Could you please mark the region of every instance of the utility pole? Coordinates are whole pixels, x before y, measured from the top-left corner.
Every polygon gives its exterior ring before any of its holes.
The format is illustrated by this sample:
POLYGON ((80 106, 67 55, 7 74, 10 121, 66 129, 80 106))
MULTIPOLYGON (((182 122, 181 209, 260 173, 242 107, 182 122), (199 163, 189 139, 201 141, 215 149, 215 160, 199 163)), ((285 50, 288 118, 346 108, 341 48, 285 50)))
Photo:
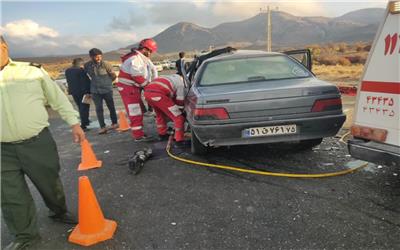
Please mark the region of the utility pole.
POLYGON ((267 52, 271 52, 272 51, 271 46, 272 48, 272 30, 271 15, 271 11, 270 6, 267 6, 267 52))
MULTIPOLYGON (((266 12, 266 35, 267 33, 266 42, 266 48, 267 52, 271 52, 272 50, 272 21, 271 16, 272 10, 270 6, 268 4, 266 12)), ((264 12, 261 8, 260 11, 265 13, 265 9, 264 8, 264 12)), ((278 10, 278 7, 276 7, 275 10, 278 10)))

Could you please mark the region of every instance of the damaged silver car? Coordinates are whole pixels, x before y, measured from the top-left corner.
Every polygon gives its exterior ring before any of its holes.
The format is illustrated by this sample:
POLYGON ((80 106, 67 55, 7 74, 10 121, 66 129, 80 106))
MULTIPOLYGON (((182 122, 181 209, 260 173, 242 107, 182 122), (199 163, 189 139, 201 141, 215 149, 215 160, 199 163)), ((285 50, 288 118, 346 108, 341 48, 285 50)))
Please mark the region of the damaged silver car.
POLYGON ((192 131, 192 152, 196 154, 204 154, 211 147, 283 142, 299 142, 303 148, 309 148, 320 144, 324 137, 334 136, 339 130, 345 121, 346 117, 342 110, 342 104, 339 89, 334 85, 317 79, 311 71, 311 54, 309 50, 292 51, 286 53, 276 53, 260 51, 242 50, 237 51, 233 49, 199 61, 187 73, 186 81, 190 86, 185 105, 187 120, 192 131))

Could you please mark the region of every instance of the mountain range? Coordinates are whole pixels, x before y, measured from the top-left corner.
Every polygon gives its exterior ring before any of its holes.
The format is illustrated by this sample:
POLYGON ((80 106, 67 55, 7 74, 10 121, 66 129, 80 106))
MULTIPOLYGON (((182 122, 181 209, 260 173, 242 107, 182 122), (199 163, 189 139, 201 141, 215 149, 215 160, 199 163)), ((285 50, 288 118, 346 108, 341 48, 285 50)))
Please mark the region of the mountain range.
MULTIPOLYGON (((307 17, 296 16, 282 11, 273 11, 271 16, 272 22, 272 47, 274 51, 279 51, 284 48, 301 48, 302 46, 314 44, 325 44, 331 42, 346 42, 350 43, 359 41, 372 42, 376 32, 383 17, 385 9, 379 8, 368 8, 350 12, 338 17, 325 17, 321 16, 307 17)), ((216 47, 220 47, 228 45, 248 49, 265 49, 266 45, 266 13, 261 13, 257 15, 241 21, 223 23, 211 28, 202 27, 193 23, 187 22, 180 22, 169 27, 152 38, 157 41, 160 54, 164 54, 175 53, 179 51, 197 51, 206 50, 211 46, 216 47)), ((103 57, 107 60, 119 61, 121 55, 127 52, 131 47, 137 47, 137 44, 132 44, 125 47, 105 53, 103 57)), ((22 60, 28 60, 41 63, 59 61, 61 57, 57 56, 55 57, 42 57, 33 59, 29 58, 22 58, 22 60)), ((70 60, 78 55, 62 56, 63 60, 70 60)), ((80 56, 87 59, 87 54, 79 55, 80 56)))
MULTIPOLYGON (((280 47, 298 46, 310 44, 321 44, 331 42, 341 42, 372 41, 384 14, 384 9, 378 8, 369 8, 350 12, 338 17, 333 18, 320 16, 310 17, 303 17, 297 16, 281 11, 273 11, 271 15, 272 25, 272 39, 273 49, 277 49, 280 47)), ((197 51, 209 48, 209 46, 218 47, 228 45, 235 45, 244 48, 249 48, 254 49, 261 48, 265 48, 267 30, 266 29, 267 17, 265 13, 261 13, 245 20, 235 22, 223 23, 215 27, 211 28, 202 27, 193 23, 185 22, 181 22, 171 26, 160 33, 153 37, 157 42, 159 46, 159 53, 167 53, 181 51, 197 51)), ((137 46, 137 44, 132 44, 123 49, 128 49, 137 46)))

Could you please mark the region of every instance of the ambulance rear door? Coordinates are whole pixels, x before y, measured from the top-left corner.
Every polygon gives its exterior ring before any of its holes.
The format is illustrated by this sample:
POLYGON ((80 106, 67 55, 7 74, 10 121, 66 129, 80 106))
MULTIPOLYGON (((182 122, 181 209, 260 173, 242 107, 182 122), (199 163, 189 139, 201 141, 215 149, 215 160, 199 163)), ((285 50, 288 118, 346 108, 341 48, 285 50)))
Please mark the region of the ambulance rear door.
POLYGON ((351 132, 354 139, 349 141, 349 150, 351 155, 356 158, 381 164, 394 165, 400 166, 400 1, 392 1, 388 3, 385 15, 374 41, 366 64, 364 68, 364 73, 361 82, 359 83, 354 117, 351 132))

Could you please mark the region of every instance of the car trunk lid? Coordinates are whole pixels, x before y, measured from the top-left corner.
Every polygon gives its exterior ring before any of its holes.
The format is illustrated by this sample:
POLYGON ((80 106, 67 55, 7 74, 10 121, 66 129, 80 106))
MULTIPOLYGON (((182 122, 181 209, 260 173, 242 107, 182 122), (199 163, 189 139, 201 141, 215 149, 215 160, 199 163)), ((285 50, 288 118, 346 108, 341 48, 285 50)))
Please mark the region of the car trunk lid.
POLYGON ((340 96, 337 87, 333 85, 317 79, 313 77, 308 78, 261 81, 210 86, 204 87, 199 86, 200 97, 197 104, 201 105, 205 108, 224 107, 229 115, 230 119, 251 118, 258 117, 272 119, 276 117, 295 114, 301 114, 310 113, 315 101, 322 98, 334 98, 340 96))

